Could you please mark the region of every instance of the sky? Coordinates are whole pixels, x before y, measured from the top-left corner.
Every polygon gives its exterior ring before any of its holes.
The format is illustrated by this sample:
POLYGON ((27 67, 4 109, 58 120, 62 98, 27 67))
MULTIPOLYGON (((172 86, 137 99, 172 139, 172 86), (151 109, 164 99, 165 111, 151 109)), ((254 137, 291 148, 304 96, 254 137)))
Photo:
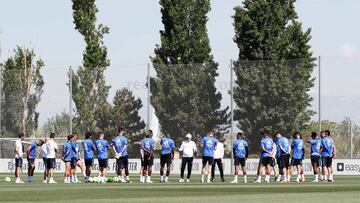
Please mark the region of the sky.
MULTIPOLYGON (((46 65, 43 71, 45 82, 44 93, 38 109, 40 113, 40 124, 44 123, 48 118, 64 110, 68 111, 69 101, 68 89, 65 84, 67 80, 66 72, 70 66, 76 68, 81 64, 83 51, 85 46, 81 35, 75 30, 72 17, 72 4, 70 0, 65 1, 33 0, 29 1, 19 0, 0 0, 0 36, 1 46, 0 63, 13 54, 14 48, 18 45, 34 48, 38 56, 43 59, 46 65)), ((358 89, 360 82, 356 79, 360 72, 360 28, 357 21, 360 17, 360 0, 298 0, 296 4, 296 10, 304 29, 311 28, 312 38, 310 42, 314 57, 321 56, 322 82, 322 115, 324 119, 340 120, 347 116, 360 122, 360 93, 358 89)), ((159 31, 163 28, 158 0, 135 0, 127 1, 104 0, 96 2, 99 9, 98 22, 110 27, 110 34, 106 35, 104 40, 109 52, 111 64, 106 73, 108 83, 112 86, 109 97, 110 102, 116 90, 122 87, 128 87, 134 90, 135 95, 141 98, 145 107, 141 109, 141 114, 145 119, 146 111, 146 90, 144 83, 146 78, 147 64, 153 54, 155 45, 160 42, 159 31)), ((219 64, 219 76, 217 80, 217 87, 223 96, 222 107, 230 105, 230 98, 228 94, 230 73, 229 68, 230 60, 236 60, 238 50, 233 40, 234 32, 232 15, 234 6, 241 5, 241 0, 211 0, 212 9, 209 15, 208 32, 212 49, 212 53, 219 64)), ((318 105, 318 85, 314 86, 309 93, 313 96, 312 108, 317 111, 318 105)), ((313 76, 318 78, 318 71, 316 67, 313 76)), ((156 74, 151 69, 151 75, 156 74)))

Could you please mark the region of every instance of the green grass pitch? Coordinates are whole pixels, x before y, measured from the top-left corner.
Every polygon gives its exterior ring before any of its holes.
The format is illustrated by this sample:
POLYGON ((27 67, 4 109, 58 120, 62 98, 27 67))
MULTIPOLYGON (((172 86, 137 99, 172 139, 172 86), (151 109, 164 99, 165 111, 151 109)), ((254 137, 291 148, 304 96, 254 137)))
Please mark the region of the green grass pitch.
MULTIPOLYGON (((4 182, 4 177, 9 176, 14 180, 13 175, 7 174, 0 174, 0 202, 64 202, 68 203, 79 202, 95 203, 110 202, 130 202, 163 203, 181 202, 188 203, 197 202, 195 203, 251 202, 282 203, 306 202, 327 203, 332 202, 336 203, 355 202, 360 202, 360 177, 356 176, 335 176, 335 183, 310 183, 312 177, 308 176, 306 183, 295 183, 283 184, 285 183, 256 184, 250 183, 246 184, 240 183, 235 185, 227 183, 221 183, 217 182, 209 184, 199 184, 199 176, 193 175, 191 183, 178 183, 178 175, 172 175, 168 184, 158 183, 160 176, 153 176, 154 184, 139 184, 137 175, 132 176, 132 184, 111 183, 105 184, 98 184, 94 183, 88 184, 83 183, 79 184, 63 184, 63 178, 59 173, 55 179, 60 184, 42 184, 40 175, 35 176, 35 183, 18 185, 12 182, 8 183, 4 182)), ((233 176, 226 176, 226 181, 230 182, 233 176)), ((254 177, 248 177, 248 180, 252 181, 254 177)), ((26 180, 25 173, 22 179, 26 180)), ((240 176, 238 181, 243 182, 240 176)))

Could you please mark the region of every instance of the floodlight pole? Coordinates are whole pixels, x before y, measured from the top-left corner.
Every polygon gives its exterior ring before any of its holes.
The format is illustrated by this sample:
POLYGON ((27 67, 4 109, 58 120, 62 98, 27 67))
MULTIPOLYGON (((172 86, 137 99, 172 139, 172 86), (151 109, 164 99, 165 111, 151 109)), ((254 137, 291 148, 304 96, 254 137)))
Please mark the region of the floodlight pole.
POLYGON ((72 68, 70 65, 69 70, 69 134, 72 134, 72 128, 73 130, 72 123, 72 96, 73 98, 72 93, 72 68))
POLYGON ((147 130, 151 129, 150 128, 150 65, 148 62, 147 67, 147 130))
POLYGON ((318 123, 319 133, 322 129, 321 118, 321 56, 319 56, 318 59, 318 86, 319 86, 318 89, 318 95, 319 93, 318 98, 319 96, 318 101, 319 101, 318 106, 318 123))
MULTIPOLYGON (((233 98, 234 100, 233 80, 233 62, 234 61, 230 60, 230 84, 231 98, 230 103, 231 125, 230 133, 231 141, 232 142, 234 141, 234 129, 233 125, 234 117, 233 113, 234 109, 233 98)), ((231 148, 231 173, 233 173, 233 158, 234 156, 233 151, 231 148)), ((232 147, 232 143, 231 144, 232 147)))

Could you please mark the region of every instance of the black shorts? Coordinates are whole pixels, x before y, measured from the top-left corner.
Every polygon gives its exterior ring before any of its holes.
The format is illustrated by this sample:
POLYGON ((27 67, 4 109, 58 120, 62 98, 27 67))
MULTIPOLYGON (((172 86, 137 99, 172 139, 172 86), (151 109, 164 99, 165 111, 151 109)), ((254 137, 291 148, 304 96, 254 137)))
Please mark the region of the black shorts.
POLYGON ((214 158, 213 157, 203 156, 202 159, 202 165, 205 166, 208 162, 208 165, 212 165, 214 162, 214 158))
POLYGON ((47 167, 47 160, 44 156, 43 159, 44 169, 48 168, 47 167))
POLYGON ((70 165, 70 166, 72 169, 76 168, 77 162, 78 161, 77 158, 71 158, 70 165))
POLYGON ((108 159, 98 159, 99 167, 102 168, 107 168, 108 166, 108 159))
POLYGON ((28 168, 32 168, 35 167, 35 159, 34 158, 30 158, 29 160, 28 158, 28 168))
POLYGON ((280 161, 278 162, 280 170, 281 169, 285 168, 288 169, 290 165, 290 156, 289 154, 285 154, 280 156, 280 161))
POLYGON ((322 157, 322 166, 325 167, 331 167, 332 165, 332 157, 322 157))
POLYGON ((85 159, 85 166, 91 166, 92 168, 94 161, 93 157, 92 159, 85 159))
POLYGON ((312 165, 317 164, 317 166, 321 166, 320 162, 321 164, 321 157, 317 155, 311 155, 311 161, 312 165))
POLYGON ((260 165, 267 166, 267 165, 271 165, 272 159, 272 157, 261 157, 260 160, 260 165))
POLYGON ((145 167, 152 166, 154 161, 154 160, 153 156, 150 156, 150 154, 144 154, 143 166, 145 167))
POLYGON ((118 159, 116 159, 116 164, 118 169, 123 169, 128 167, 128 156, 123 156, 118 159))
POLYGON ((292 159, 291 162, 291 166, 302 166, 302 159, 292 159))
POLYGON ((23 161, 23 159, 21 158, 15 158, 15 167, 22 167, 23 161))
POLYGON ((240 158, 236 156, 235 155, 234 161, 234 165, 237 166, 241 165, 241 167, 244 167, 246 164, 246 158, 240 158))
POLYGON ((276 158, 271 157, 270 165, 271 167, 275 167, 277 165, 276 158))
POLYGON ((56 159, 54 158, 47 158, 47 168, 50 169, 55 169, 56 163, 56 159))
POLYGON ((164 167, 166 163, 168 167, 169 166, 170 166, 172 162, 172 154, 163 154, 165 155, 161 155, 160 160, 160 166, 163 167, 164 167))

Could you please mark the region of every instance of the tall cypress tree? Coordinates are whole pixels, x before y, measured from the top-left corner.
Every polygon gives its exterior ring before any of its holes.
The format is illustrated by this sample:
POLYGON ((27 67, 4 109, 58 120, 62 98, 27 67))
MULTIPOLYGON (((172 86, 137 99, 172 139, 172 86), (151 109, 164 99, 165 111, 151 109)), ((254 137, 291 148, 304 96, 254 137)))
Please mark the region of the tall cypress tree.
POLYGON ((223 110, 220 109, 221 94, 216 89, 215 84, 215 79, 218 75, 217 70, 218 64, 214 62, 208 38, 206 24, 208 20, 207 14, 210 10, 210 0, 160 0, 162 19, 164 25, 164 29, 160 31, 161 40, 161 44, 156 46, 155 55, 152 59, 153 65, 156 71, 156 77, 151 80, 151 102, 154 107, 163 132, 170 133, 178 143, 184 134, 188 132, 201 135, 211 128, 224 129, 227 123, 227 109, 223 110))
POLYGON ((99 129, 105 130, 109 126, 107 120, 112 106, 106 101, 110 87, 106 84, 104 72, 110 63, 107 57, 107 49, 104 45, 103 40, 103 35, 109 33, 109 28, 101 24, 97 26, 96 21, 96 14, 98 10, 95 4, 95 0, 72 0, 73 4, 73 15, 75 27, 84 38, 86 46, 83 56, 83 64, 77 71, 77 73, 72 72, 73 89, 73 99, 76 105, 77 115, 75 119, 76 124, 81 132, 99 129))
POLYGON ((245 0, 241 6, 235 8, 234 24, 235 28, 235 36, 234 40, 240 50, 238 61, 234 63, 236 77, 236 86, 234 94, 234 99, 238 107, 235 113, 235 117, 242 129, 250 136, 249 139, 256 145, 260 138, 258 132, 264 128, 281 131, 286 134, 299 129, 310 120, 312 113, 308 108, 312 99, 308 93, 314 82, 311 76, 314 66, 312 54, 310 50, 309 40, 311 39, 310 33, 310 29, 304 31, 296 13, 294 6, 295 0, 245 0))

